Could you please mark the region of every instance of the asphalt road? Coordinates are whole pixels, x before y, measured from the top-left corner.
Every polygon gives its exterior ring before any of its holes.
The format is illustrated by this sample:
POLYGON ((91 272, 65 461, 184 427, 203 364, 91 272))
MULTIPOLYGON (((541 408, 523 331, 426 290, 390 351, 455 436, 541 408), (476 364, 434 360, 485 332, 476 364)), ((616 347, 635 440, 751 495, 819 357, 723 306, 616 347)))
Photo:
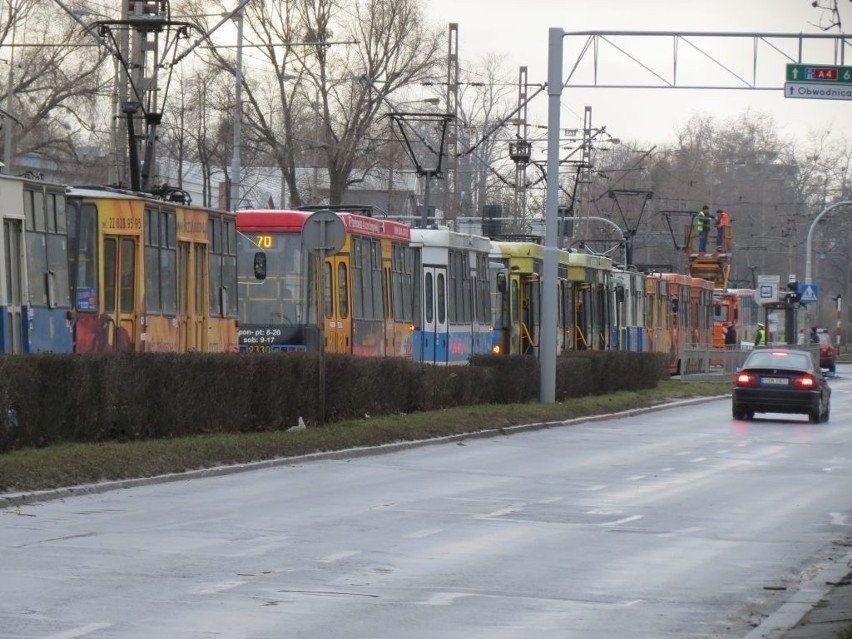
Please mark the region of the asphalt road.
POLYGON ((852 370, 842 368, 833 385, 832 422, 811 426, 805 417, 778 415, 747 422, 731 420, 729 399, 697 403, 623 417, 357 457, 293 463, 249 472, 148 485, 0 509, 0 635, 6 639, 145 638, 331 638, 408 639, 731 638, 772 636, 786 602, 819 584, 821 575, 846 561, 852 525, 852 370))

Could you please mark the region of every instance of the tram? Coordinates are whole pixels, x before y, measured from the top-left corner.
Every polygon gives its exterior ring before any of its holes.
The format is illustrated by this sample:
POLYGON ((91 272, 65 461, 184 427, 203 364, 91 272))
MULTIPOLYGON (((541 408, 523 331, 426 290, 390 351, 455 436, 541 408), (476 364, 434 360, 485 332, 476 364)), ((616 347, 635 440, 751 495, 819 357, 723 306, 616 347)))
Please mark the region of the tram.
POLYGON ((66 223, 65 186, 0 174, 0 353, 16 354, 34 352, 70 353, 73 349, 72 301, 69 272, 68 224, 66 223))
POLYGON ((236 226, 233 214, 153 198, 142 194, 107 188, 73 187, 67 189, 68 237, 74 312, 74 352, 225 352, 237 350, 236 226))
POLYGON ((327 352, 359 355, 412 357, 415 311, 414 290, 416 278, 415 256, 409 227, 401 223, 344 212, 337 213, 345 228, 345 238, 339 252, 322 260, 302 247, 302 231, 311 213, 307 211, 275 210, 242 210, 237 212, 237 243, 240 329, 239 350, 250 352, 315 351, 321 347, 327 352))

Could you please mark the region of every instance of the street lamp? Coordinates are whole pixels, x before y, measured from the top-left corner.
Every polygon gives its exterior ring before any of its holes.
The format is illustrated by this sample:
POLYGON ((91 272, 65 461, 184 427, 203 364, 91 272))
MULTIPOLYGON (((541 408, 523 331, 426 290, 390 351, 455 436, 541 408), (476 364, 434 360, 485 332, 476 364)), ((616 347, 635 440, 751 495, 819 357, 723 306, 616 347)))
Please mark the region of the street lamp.
POLYGON ((805 284, 813 284, 812 279, 812 242, 813 234, 816 228, 817 223, 828 213, 834 209, 843 206, 852 206, 852 201, 842 201, 827 207, 815 217, 810 226, 808 231, 806 243, 805 276, 805 284))

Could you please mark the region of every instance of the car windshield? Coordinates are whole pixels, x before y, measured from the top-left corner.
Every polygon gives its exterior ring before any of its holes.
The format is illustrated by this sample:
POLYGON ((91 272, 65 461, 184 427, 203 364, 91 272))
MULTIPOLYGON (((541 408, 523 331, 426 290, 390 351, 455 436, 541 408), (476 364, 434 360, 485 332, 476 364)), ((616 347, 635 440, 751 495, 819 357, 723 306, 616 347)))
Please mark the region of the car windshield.
POLYGON ((773 351, 755 351, 749 357, 745 363, 744 368, 783 368, 799 370, 809 370, 811 361, 809 354, 805 352, 773 351))
POLYGON ((830 343, 829 335, 826 333, 818 333, 819 343, 825 345, 829 345, 830 343))

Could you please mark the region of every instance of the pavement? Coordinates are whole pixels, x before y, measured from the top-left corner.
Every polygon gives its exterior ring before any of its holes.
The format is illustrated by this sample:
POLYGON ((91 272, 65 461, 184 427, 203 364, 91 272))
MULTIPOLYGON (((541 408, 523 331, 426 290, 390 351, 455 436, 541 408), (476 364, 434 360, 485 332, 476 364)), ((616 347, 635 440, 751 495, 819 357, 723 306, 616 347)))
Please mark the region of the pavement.
POLYGON ((841 579, 827 584, 830 588, 827 592, 795 626, 779 637, 779 639, 836 639, 840 637, 852 639, 852 570, 841 579), (847 634, 839 634, 845 631, 847 634))

